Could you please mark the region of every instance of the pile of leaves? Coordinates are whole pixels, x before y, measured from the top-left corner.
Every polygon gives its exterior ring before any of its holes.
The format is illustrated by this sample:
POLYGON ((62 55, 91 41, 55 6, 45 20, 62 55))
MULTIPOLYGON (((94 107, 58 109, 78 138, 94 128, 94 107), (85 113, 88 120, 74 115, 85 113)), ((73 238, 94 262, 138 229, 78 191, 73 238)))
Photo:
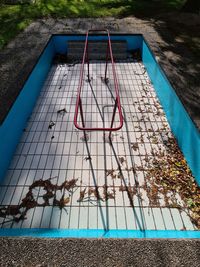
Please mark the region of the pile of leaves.
POLYGON ((179 148, 175 138, 171 137, 173 138, 168 138, 167 142, 165 143, 166 147, 166 153, 164 154, 161 150, 154 155, 154 157, 151 157, 148 162, 148 167, 144 169, 145 174, 146 182, 143 187, 147 193, 150 203, 150 205, 155 206, 159 205, 159 199, 162 194, 164 196, 165 206, 177 208, 185 210, 193 223, 200 229, 200 189, 194 179, 185 159, 179 148), (181 199, 181 203, 178 201, 176 195, 178 194, 181 199))
POLYGON ((73 179, 66 181, 64 181, 61 185, 53 184, 51 181, 52 178, 50 178, 46 180, 41 180, 41 179, 36 181, 30 186, 28 191, 25 197, 24 197, 19 205, 11 205, 0 208, 0 217, 7 218, 8 216, 12 220, 16 222, 26 219, 27 212, 31 209, 33 208, 40 207, 44 207, 54 205, 52 206, 57 206, 61 209, 65 207, 66 205, 70 203, 70 196, 73 192, 73 188, 76 187, 77 179, 73 179), (36 189, 39 193, 41 188, 44 193, 45 194, 39 195, 40 196, 34 194, 36 189), (56 195, 57 191, 63 192, 62 193, 61 199, 57 199, 56 195), (42 200, 40 204, 39 201, 41 198, 42 198, 42 200))
MULTIPOLYGON (((143 166, 136 166, 129 169, 125 168, 126 171, 133 171, 137 177, 138 172, 144 172, 145 178, 145 182, 141 185, 137 184, 133 186, 120 185, 119 191, 127 192, 131 206, 133 206, 133 198, 135 194, 142 199, 142 195, 139 193, 142 188, 146 193, 151 207, 160 207, 177 208, 181 211, 184 210, 190 218, 193 224, 200 230, 200 190, 179 147, 174 137, 169 137, 162 143, 166 146, 163 150, 158 146, 159 150, 152 150, 150 155, 144 156, 143 166), (161 197, 163 201, 160 201, 161 197)), ((111 177, 113 179, 122 178, 120 175, 119 169, 106 170, 106 175, 111 177)), ((151 144, 158 144, 158 141, 154 132, 151 137, 151 144)), ((134 151, 139 150, 138 142, 134 143, 131 143, 131 147, 134 151)), ((121 165, 126 161, 119 159, 121 165)), ((164 128, 165 132, 168 129, 164 128)))
POLYGON ((109 199, 115 199, 115 195, 116 193, 115 189, 110 190, 106 184, 104 184, 103 187, 103 192, 104 193, 100 194, 99 186, 91 187, 86 187, 82 190, 80 192, 80 196, 77 202, 89 202, 94 205, 95 205, 95 202, 102 201, 106 201, 109 199))

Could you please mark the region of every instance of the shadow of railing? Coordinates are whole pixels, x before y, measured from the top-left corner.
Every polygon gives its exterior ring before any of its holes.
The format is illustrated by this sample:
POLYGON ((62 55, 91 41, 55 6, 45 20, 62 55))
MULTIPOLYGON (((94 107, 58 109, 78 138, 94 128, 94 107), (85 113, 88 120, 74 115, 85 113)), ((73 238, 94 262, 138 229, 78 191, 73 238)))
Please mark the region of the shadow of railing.
MULTIPOLYGON (((134 207, 133 197, 130 192, 126 182, 124 176, 119 160, 118 156, 113 144, 112 140, 110 138, 110 142, 109 144, 112 150, 115 160, 117 164, 119 173, 124 185, 126 190, 125 192, 127 193, 133 213, 140 230, 143 231, 146 229, 146 224, 144 218, 144 213, 142 207, 142 202, 140 198, 140 194, 139 183, 135 174, 133 170, 133 172, 135 183, 135 188, 136 186, 138 200, 140 213, 141 221, 139 220, 138 215, 135 210, 134 207)), ((106 172, 107 170, 107 166, 106 161, 107 163, 106 154, 106 143, 104 140, 104 158, 105 176, 105 180, 107 184, 106 172)), ((128 139, 128 143, 130 144, 130 139, 126 117, 123 107, 122 107, 124 119, 124 123, 126 128, 126 131, 128 139)), ((129 144, 129 149, 131 161, 132 166, 134 166, 133 155, 129 144)), ((103 109, 104 111, 104 108, 110 107, 110 105, 106 105, 108 106, 104 106, 103 109)), ((105 137, 105 133, 104 131, 104 135, 105 137)))
POLYGON ((90 167, 90 168, 92 175, 94 185, 97 196, 97 203, 100 210, 100 215, 102 220, 103 226, 105 233, 106 234, 109 229, 108 213, 106 210, 106 218, 104 217, 103 210, 101 203, 101 198, 99 194, 98 186, 96 177, 92 161, 92 159, 88 143, 86 132, 84 130, 84 135, 86 147, 87 154, 90 167))

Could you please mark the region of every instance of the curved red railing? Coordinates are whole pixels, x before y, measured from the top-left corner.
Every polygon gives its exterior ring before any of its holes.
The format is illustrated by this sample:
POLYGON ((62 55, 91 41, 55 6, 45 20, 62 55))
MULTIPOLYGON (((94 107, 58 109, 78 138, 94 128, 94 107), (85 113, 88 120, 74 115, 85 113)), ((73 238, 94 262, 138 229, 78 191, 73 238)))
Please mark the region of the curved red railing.
POLYGON ((119 94, 119 88, 115 69, 112 51, 112 49, 109 31, 106 29, 100 29, 96 30, 88 30, 86 34, 86 38, 85 42, 83 58, 80 72, 80 76, 78 90, 76 105, 75 109, 74 122, 75 127, 80 130, 87 131, 116 131, 122 128, 123 124, 123 118, 119 94), (103 31, 107 32, 108 38, 107 51, 106 60, 105 79, 106 81, 107 67, 109 55, 110 53, 110 58, 112 66, 112 69, 114 81, 115 93, 116 95, 111 124, 111 126, 106 128, 102 127, 103 128, 93 127, 95 128, 89 127, 85 127, 85 121, 84 123, 82 104, 81 97, 81 93, 83 82, 83 77, 85 62, 87 59, 88 69, 88 80, 89 78, 89 61, 88 44, 88 40, 89 32, 101 32, 103 31), (119 115, 119 120, 120 122, 118 127, 113 127, 114 120, 116 112, 117 108, 118 109, 119 115), (77 121, 79 113, 79 106, 80 108, 80 113, 82 122, 82 126, 79 125, 77 121))

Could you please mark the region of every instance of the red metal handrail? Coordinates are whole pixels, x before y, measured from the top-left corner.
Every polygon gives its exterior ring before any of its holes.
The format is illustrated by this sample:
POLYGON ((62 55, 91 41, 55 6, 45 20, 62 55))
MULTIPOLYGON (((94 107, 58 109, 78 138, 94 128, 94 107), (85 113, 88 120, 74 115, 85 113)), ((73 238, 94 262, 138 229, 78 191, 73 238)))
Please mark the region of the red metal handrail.
POLYGON ((115 69, 112 51, 112 49, 109 31, 106 29, 99 29, 97 30, 88 30, 86 34, 86 37, 84 51, 81 68, 80 72, 80 76, 78 90, 76 105, 75 109, 74 122, 75 127, 80 130, 87 131, 108 131, 113 132, 111 131, 116 131, 122 128, 123 124, 123 118, 120 101, 118 83, 115 69), (88 44, 88 40, 89 32, 101 32, 103 31, 107 32, 108 38, 107 50, 106 61, 105 76, 105 80, 106 82, 107 69, 108 59, 110 53, 110 57, 112 66, 112 70, 113 74, 115 91, 116 95, 111 124, 111 126, 106 128, 106 127, 101 128, 95 127, 93 128, 89 127, 85 127, 85 122, 84 122, 82 105, 81 96, 81 91, 83 83, 83 75, 85 62, 87 59, 88 67, 88 81, 89 79, 89 65, 88 44), (120 123, 118 127, 113 127, 114 120, 116 112, 117 108, 118 110, 120 123), (79 112, 79 106, 80 108, 80 113, 82 122, 82 126, 79 125, 77 121, 78 116, 79 112))

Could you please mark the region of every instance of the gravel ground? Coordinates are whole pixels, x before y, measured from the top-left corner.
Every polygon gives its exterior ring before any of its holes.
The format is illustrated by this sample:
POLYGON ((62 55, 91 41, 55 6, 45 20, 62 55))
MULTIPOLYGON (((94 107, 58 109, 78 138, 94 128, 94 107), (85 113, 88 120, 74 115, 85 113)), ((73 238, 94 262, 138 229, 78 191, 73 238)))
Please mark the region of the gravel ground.
POLYGON ((0 241, 1 251, 0 262, 1 266, 35 266, 40 267, 61 266, 65 266, 69 267, 74 266, 82 266, 86 267, 95 266, 110 266, 121 267, 138 266, 147 267, 167 266, 172 267, 179 266, 183 267, 187 266, 194 267, 200 266, 200 240, 157 240, 111 239, 46 239, 16 238, 2 238, 0 241))

